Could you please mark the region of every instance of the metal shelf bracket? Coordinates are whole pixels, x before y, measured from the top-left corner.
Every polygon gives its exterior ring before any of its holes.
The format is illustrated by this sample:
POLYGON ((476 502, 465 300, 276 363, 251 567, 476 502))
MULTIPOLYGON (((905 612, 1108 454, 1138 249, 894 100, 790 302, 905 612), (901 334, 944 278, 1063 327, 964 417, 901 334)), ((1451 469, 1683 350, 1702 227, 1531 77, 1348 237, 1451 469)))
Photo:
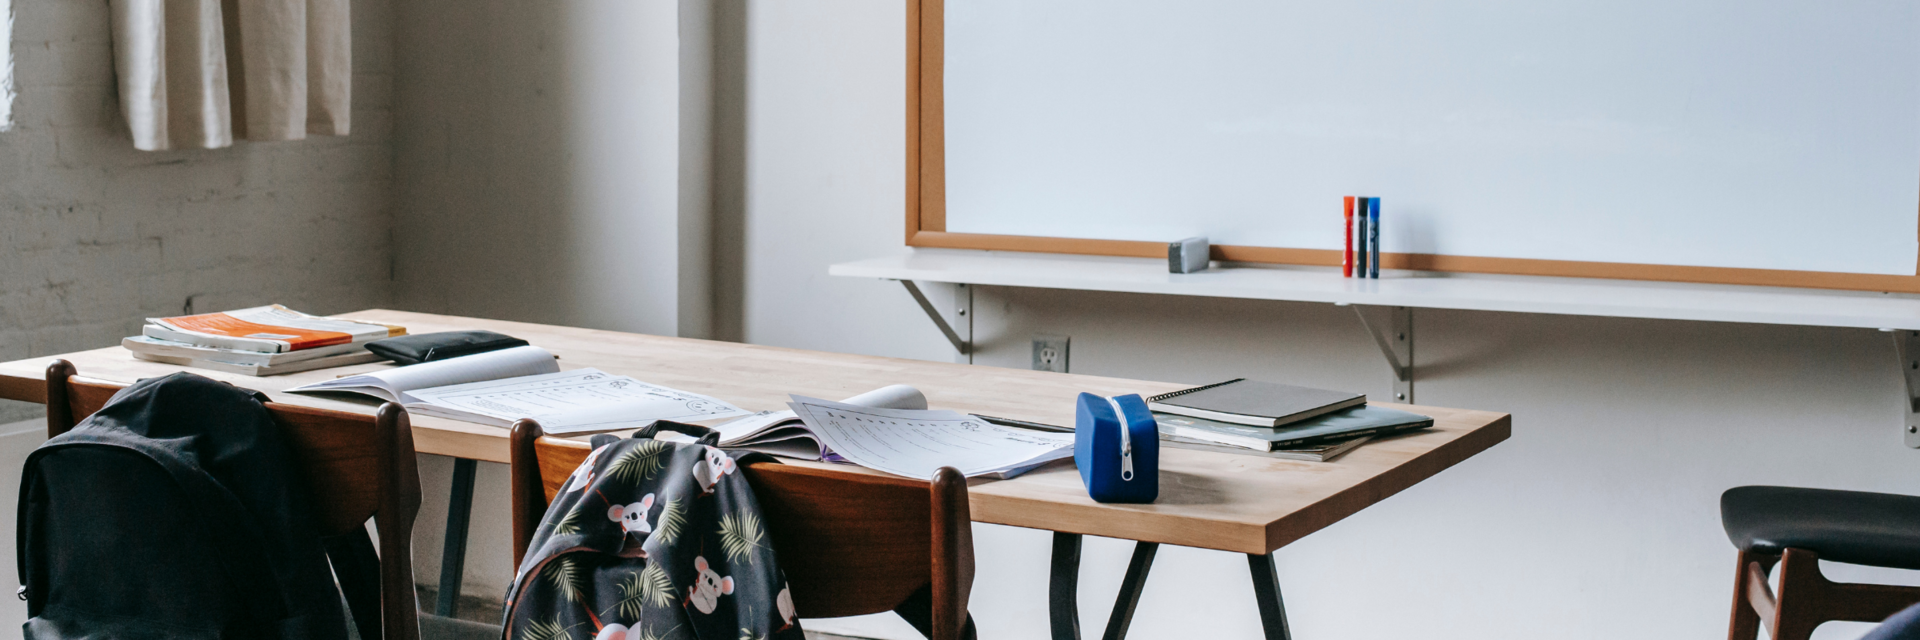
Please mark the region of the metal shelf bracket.
POLYGON ((972 354, 972 289, 965 284, 955 284, 953 322, 949 322, 947 315, 942 313, 913 280, 898 280, 933 322, 957 352, 956 362, 970 363, 972 354))
POLYGON ((1895 349, 1904 381, 1903 394, 1904 404, 1902 429, 1905 445, 1911 448, 1920 448, 1920 331, 1908 330, 1883 330, 1893 334, 1895 349))
POLYGON ((1413 310, 1409 307, 1374 307, 1359 305, 1343 305, 1352 307, 1367 332, 1373 337, 1394 374, 1394 401, 1409 404, 1414 403, 1414 339, 1413 310), (1376 316, 1370 321, 1369 314, 1376 316))

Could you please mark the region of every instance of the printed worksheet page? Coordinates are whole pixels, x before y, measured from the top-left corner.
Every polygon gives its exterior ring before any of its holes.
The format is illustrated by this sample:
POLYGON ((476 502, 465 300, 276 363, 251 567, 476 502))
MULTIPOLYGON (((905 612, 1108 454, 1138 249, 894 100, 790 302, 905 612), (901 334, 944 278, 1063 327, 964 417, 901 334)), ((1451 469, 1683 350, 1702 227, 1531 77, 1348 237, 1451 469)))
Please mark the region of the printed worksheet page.
POLYGON ((875 408, 798 396, 788 405, 833 452, 854 463, 893 474, 920 479, 931 479, 935 469, 951 465, 969 477, 1025 468, 1072 454, 1073 435, 1000 427, 971 416, 944 410, 910 410, 875 408))
POLYGON ((458 419, 491 418, 483 421, 504 425, 525 417, 539 421, 544 432, 559 435, 637 428, 657 420, 696 421, 747 414, 731 404, 711 397, 663 387, 589 368, 561 372, 433 388, 408 392, 419 402, 406 405, 411 410, 458 419))

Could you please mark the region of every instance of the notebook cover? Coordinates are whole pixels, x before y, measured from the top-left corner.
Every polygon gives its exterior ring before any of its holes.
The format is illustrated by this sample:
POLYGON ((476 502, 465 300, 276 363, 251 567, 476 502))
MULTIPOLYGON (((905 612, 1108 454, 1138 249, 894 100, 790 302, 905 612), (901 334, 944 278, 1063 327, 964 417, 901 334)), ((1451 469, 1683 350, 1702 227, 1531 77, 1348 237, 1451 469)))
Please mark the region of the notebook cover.
POLYGON ((1228 441, 1256 441, 1266 443, 1267 450, 1372 434, 1381 434, 1428 427, 1434 423, 1431 417, 1382 407, 1362 406, 1332 413, 1278 428, 1254 427, 1184 416, 1156 414, 1155 418, 1165 433, 1180 437, 1218 441, 1208 437, 1208 433, 1228 436, 1228 441))
POLYGON ((1276 426, 1364 403, 1365 395, 1242 379, 1156 396, 1150 399, 1150 407, 1156 411, 1262 426, 1276 426))
POLYGON ((1268 451, 1261 451, 1166 435, 1161 435, 1162 446, 1212 452, 1314 462, 1331 462, 1371 440, 1372 436, 1360 436, 1305 445, 1281 448, 1268 451))

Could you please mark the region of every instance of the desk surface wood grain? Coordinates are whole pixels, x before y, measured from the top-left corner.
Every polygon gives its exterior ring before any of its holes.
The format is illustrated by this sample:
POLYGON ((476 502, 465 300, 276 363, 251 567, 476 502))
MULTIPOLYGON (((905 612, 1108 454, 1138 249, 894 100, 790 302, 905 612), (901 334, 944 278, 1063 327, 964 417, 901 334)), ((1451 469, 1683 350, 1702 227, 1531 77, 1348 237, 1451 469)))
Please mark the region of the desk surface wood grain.
MULTIPOLYGON (((1071 462, 1063 460, 1008 481, 974 480, 969 491, 974 521, 1248 553, 1266 553, 1325 527, 1495 445, 1510 436, 1510 416, 1502 413, 1418 406, 1386 405, 1434 416, 1433 429, 1373 441, 1330 463, 1317 463, 1169 448, 1162 450, 1160 500, 1149 505, 1110 505, 1090 501, 1071 462)), ((1178 384, 818 352, 731 343, 385 310, 368 310, 342 316, 404 325, 413 333, 483 328, 521 337, 560 356, 563 369, 593 367, 656 384, 714 396, 750 410, 782 409, 790 394, 839 399, 896 382, 922 389, 933 407, 1063 425, 1072 425, 1075 394, 1084 391, 1105 395, 1160 393, 1184 387, 1178 384)), ((83 378, 124 384, 185 370, 267 393, 277 403, 371 413, 375 402, 284 393, 287 388, 392 365, 370 364, 270 377, 252 377, 135 360, 124 348, 114 347, 0 364, 0 398, 44 403, 43 373, 55 357, 72 361, 83 378)), ((415 446, 422 452, 495 462, 508 460, 507 429, 414 415, 415 446)), ((831 467, 849 473, 879 473, 855 466, 797 462, 831 467)))

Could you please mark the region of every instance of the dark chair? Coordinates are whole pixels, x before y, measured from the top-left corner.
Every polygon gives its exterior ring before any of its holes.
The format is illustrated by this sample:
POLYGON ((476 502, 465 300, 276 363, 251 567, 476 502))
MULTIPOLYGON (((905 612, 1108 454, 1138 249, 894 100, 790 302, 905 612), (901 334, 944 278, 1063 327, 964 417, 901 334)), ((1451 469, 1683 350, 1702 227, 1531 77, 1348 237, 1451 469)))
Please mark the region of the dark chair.
MULTIPOLYGON (((967 486, 963 476, 951 468, 941 468, 932 482, 776 463, 754 463, 743 468, 763 511, 772 543, 791 589, 795 610, 806 618, 829 618, 895 611, 932 640, 958 640, 975 635, 966 607, 974 573, 967 486)), ((590 452, 589 445, 579 441, 544 437, 535 422, 526 419, 513 425, 511 446, 515 568, 519 566, 554 494, 590 452)))
MULTIPOLYGON (((335 562, 334 571, 340 582, 377 586, 379 602, 348 602, 362 640, 417 640, 419 636, 411 561, 411 535, 421 496, 408 414, 397 404, 387 402, 373 416, 268 403, 265 407, 281 429, 301 466, 300 471, 313 494, 314 517, 331 557, 372 558, 365 522, 372 517, 379 533, 378 558, 397 559, 359 564, 335 562), (377 619, 369 613, 378 609, 377 619)), ((48 438, 63 434, 104 406, 121 385, 77 380, 72 364, 58 359, 47 370, 48 438)), ((373 593, 373 587, 358 592, 373 593)))
POLYGON ((1728 640, 1753 640, 1763 623, 1774 640, 1805 640, 1824 621, 1879 622, 1920 601, 1920 587, 1830 582, 1820 572, 1819 559, 1859 565, 1920 570, 1920 497, 1864 492, 1747 485, 1726 491, 1720 500, 1724 528, 1739 552, 1728 640), (1768 571, 1778 563, 1780 572, 1778 594, 1769 589, 1768 571))

